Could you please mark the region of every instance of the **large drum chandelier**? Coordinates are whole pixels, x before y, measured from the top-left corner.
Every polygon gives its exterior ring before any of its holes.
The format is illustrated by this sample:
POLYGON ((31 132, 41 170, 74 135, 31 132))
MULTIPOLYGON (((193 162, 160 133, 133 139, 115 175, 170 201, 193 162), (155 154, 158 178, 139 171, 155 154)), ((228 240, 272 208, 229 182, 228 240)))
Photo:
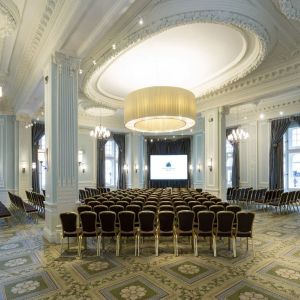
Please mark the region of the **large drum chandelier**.
POLYGON ((194 94, 191 92, 182 88, 165 86, 154 86, 137 90, 131 93, 125 98, 124 111, 124 120, 125 126, 129 129, 142 132, 172 132, 187 129, 195 125, 196 109, 196 103, 194 94))

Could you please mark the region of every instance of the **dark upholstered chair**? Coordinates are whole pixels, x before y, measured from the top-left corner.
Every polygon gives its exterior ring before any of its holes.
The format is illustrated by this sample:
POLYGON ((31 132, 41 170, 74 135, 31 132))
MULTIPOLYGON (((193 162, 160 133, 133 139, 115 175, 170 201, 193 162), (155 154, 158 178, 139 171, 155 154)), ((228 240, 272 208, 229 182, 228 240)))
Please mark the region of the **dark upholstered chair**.
POLYGON ((60 218, 62 227, 61 236, 61 255, 63 252, 63 239, 66 238, 67 238, 68 244, 68 251, 69 249, 69 238, 76 238, 78 241, 78 237, 80 233, 80 229, 77 228, 77 214, 74 212, 66 212, 60 214, 60 218))
MULTIPOLYGON (((230 239, 232 239, 233 245, 233 256, 236 257, 236 252, 235 239, 233 235, 233 223, 235 215, 233 212, 229 211, 221 211, 217 213, 217 225, 215 237, 227 237, 228 239, 228 249, 230 249, 230 239)), ((218 255, 217 254, 216 248, 215 246, 214 252, 214 256, 218 255)))
POLYGON ((175 213, 171 211, 160 211, 158 214, 158 226, 156 234, 157 244, 156 252, 156 256, 158 256, 159 245, 159 241, 161 236, 170 236, 173 238, 174 250, 174 254, 176 254, 175 248, 174 231, 174 225, 175 213))
POLYGON ((198 237, 205 237, 203 238, 209 237, 210 239, 210 250, 213 241, 213 246, 214 252, 216 247, 215 243, 216 243, 214 236, 214 230, 213 232, 214 227, 215 213, 211 211, 203 211, 205 210, 197 212, 197 217, 198 221, 197 224, 198 224, 195 230, 194 241, 194 252, 195 256, 198 256, 198 237))
POLYGON ((248 239, 250 238, 252 242, 252 246, 253 254, 254 256, 254 251, 253 232, 253 224, 255 216, 255 213, 251 212, 237 212, 236 216, 237 220, 236 230, 235 228, 234 235, 235 239, 238 237, 247 239, 247 252, 248 250, 248 239))
POLYGON ((140 251, 140 238, 150 237, 154 237, 155 239, 155 249, 157 249, 156 244, 157 244, 156 233, 155 220, 156 216, 154 212, 152 211, 147 210, 139 212, 139 227, 137 233, 137 254, 139 257, 140 251))
POLYGON ((80 213, 80 217, 82 229, 79 236, 79 255, 81 258, 81 250, 82 240, 83 238, 96 237, 97 241, 97 256, 99 256, 99 251, 100 247, 99 240, 99 236, 100 232, 98 227, 97 226, 97 216, 95 212, 87 211, 85 211, 80 213))
MULTIPOLYGON (((190 210, 179 210, 177 214, 177 225, 174 233, 175 237, 175 253, 177 257, 178 255, 178 238, 181 236, 190 237, 192 241, 194 238, 194 233, 193 228, 194 228, 193 224, 194 220, 194 212, 190 210)), ((177 208, 180 207, 179 205, 177 208)), ((192 247, 193 249, 193 244, 192 247)))
MULTIPOLYGON (((105 249, 104 238, 107 237, 116 237, 117 233, 116 226, 116 219, 117 217, 115 212, 111 211, 103 211, 99 213, 100 227, 101 225, 100 234, 100 246, 102 246, 102 250, 104 251, 105 249)), ((99 256, 101 252, 101 247, 99 250, 99 256)))
POLYGON ((135 224, 135 214, 133 211, 129 211, 125 210, 127 211, 121 211, 119 214, 119 231, 117 237, 117 247, 116 254, 118 257, 120 253, 121 243, 121 239, 123 236, 126 237, 134 237, 135 239, 135 255, 136 257, 137 239, 135 224))

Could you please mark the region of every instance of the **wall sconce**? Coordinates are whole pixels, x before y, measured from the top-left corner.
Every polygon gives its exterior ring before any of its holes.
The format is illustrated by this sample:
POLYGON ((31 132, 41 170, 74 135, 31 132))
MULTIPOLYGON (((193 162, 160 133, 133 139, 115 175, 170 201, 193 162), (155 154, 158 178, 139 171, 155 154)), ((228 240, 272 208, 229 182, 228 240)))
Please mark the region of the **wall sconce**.
POLYGON ((32 170, 35 170, 36 168, 36 162, 32 162, 32 170))
POLYGON ((193 166, 194 165, 190 164, 189 167, 190 172, 194 171, 193 170, 193 166))
POLYGON ((125 171, 128 175, 128 165, 125 163, 123 167, 124 173, 125 171))
POLYGON ((48 156, 47 158, 48 154, 48 153, 47 149, 40 149, 42 148, 38 149, 38 160, 43 168, 47 170, 48 156))
POLYGON ((84 174, 86 171, 86 165, 84 163, 82 166, 82 173, 84 174))
POLYGON ((26 169, 25 167, 22 167, 22 173, 25 173, 26 169))
POLYGON ((148 166, 146 164, 144 167, 144 171, 147 171, 148 170, 148 166))
POLYGON ((209 171, 212 172, 212 157, 211 157, 207 164, 209 171))
POLYGON ((200 174, 201 169, 201 165, 199 164, 197 164, 197 170, 200 174))
POLYGON ((139 165, 137 164, 135 164, 135 173, 137 173, 139 169, 139 165))
POLYGON ((80 150, 78 152, 78 165, 80 166, 82 164, 83 160, 83 152, 84 151, 80 150))

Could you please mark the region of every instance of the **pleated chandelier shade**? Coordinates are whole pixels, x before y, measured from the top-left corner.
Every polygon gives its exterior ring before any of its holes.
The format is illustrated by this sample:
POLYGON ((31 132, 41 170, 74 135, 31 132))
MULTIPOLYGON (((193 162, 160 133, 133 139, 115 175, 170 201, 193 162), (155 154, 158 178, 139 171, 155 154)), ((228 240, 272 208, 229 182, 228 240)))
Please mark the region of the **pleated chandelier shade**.
POLYGON ((172 132, 181 130, 185 130, 195 125, 196 109, 196 103, 194 94, 191 92, 182 88, 165 86, 154 86, 137 90, 131 93, 125 98, 124 111, 124 121, 125 125, 128 129, 143 132, 172 132))

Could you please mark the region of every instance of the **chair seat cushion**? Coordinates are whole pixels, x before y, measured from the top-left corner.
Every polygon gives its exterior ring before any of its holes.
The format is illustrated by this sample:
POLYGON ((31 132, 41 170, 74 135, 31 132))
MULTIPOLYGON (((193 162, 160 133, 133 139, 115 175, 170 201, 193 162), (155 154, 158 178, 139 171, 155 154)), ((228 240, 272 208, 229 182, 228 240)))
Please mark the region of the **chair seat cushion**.
POLYGON ((25 202, 24 203, 24 208, 26 212, 26 213, 37 212, 38 210, 36 208, 29 204, 25 202))

